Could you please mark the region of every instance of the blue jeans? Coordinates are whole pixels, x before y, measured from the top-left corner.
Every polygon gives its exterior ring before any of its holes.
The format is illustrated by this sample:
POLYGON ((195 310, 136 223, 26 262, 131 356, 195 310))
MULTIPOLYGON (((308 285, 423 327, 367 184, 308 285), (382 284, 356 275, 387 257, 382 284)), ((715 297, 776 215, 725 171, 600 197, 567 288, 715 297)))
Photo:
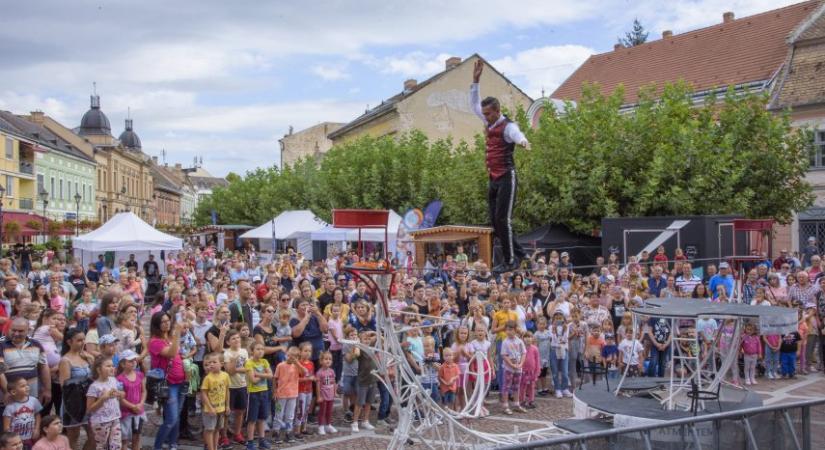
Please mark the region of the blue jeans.
POLYGON ((568 360, 569 354, 565 352, 565 356, 562 360, 557 358, 554 351, 551 350, 550 357, 550 363, 551 365, 554 389, 557 392, 569 389, 568 360))
POLYGON ((169 398, 163 406, 163 424, 158 428, 156 437, 154 443, 154 450, 160 450, 163 444, 167 443, 171 446, 177 446, 179 427, 179 421, 184 401, 185 394, 181 388, 181 384, 169 384, 169 398))
POLYGON ((422 387, 423 387, 425 391, 429 391, 431 397, 436 403, 440 403, 440 399, 439 384, 437 383, 422 383, 422 387))
POLYGON ((783 376, 795 376, 796 356, 796 352, 780 352, 781 371, 783 376))
POLYGON ((765 345, 765 361, 766 371, 775 375, 780 375, 780 364, 779 357, 780 353, 779 350, 773 350, 770 346, 765 345))
POLYGON ((389 417, 391 408, 393 401, 391 396, 388 390, 382 382, 377 383, 379 394, 380 400, 380 404, 378 410, 377 420, 382 420, 389 417))
POLYGON ((504 370, 503 359, 501 355, 502 340, 497 339, 495 342, 496 348, 496 358, 497 370, 495 383, 500 387, 503 383, 503 376, 504 370))
POLYGON ((652 377, 664 377, 665 367, 666 367, 670 351, 670 346, 667 347, 663 350, 659 350, 655 345, 651 345, 651 350, 650 363, 647 372, 647 376, 652 377))

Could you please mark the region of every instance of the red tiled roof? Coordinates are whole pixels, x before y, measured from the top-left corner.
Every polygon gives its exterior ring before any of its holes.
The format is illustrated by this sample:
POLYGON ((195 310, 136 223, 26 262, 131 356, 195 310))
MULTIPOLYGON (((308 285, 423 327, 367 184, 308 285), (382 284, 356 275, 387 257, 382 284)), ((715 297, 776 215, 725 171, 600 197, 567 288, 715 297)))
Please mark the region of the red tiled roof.
POLYGON ((602 92, 606 94, 611 93, 621 83, 625 88, 625 103, 636 103, 640 87, 656 84, 660 90, 665 83, 683 79, 692 84, 697 91, 771 79, 781 67, 787 56, 789 47, 786 39, 799 24, 820 5, 822 0, 812 0, 692 31, 629 48, 622 48, 606 53, 592 56, 573 73, 550 97, 568 100, 579 100, 582 84, 586 82, 598 83, 602 92))

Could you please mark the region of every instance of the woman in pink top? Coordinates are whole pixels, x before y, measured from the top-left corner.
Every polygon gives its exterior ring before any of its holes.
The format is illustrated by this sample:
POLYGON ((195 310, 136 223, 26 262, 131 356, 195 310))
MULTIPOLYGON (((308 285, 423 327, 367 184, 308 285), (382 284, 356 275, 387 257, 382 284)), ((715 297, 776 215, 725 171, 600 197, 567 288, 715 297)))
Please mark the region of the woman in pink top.
POLYGON ((180 337, 182 328, 179 323, 172 324, 169 314, 161 312, 152 316, 150 323, 150 332, 149 351, 151 358, 151 368, 164 370, 169 389, 169 398, 163 405, 163 424, 158 428, 154 444, 154 450, 160 450, 163 444, 169 444, 169 448, 177 448, 179 422, 185 394, 180 387, 185 380, 185 374, 179 350, 180 337))

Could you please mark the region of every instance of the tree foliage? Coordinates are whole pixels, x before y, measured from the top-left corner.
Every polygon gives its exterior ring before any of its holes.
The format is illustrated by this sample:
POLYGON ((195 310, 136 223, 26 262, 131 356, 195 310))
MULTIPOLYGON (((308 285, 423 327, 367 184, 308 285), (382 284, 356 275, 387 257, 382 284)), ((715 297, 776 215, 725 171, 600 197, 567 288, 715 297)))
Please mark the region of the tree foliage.
MULTIPOLYGON (((514 115, 531 142, 531 151, 517 150, 519 189, 514 224, 519 232, 553 221, 589 234, 598 228, 603 217, 666 215, 741 214, 750 217, 772 217, 787 223, 795 210, 807 209, 813 202, 812 188, 805 180, 811 134, 806 130, 792 130, 787 114, 774 115, 766 109, 766 95, 729 93, 694 106, 691 89, 682 82, 656 90, 653 86, 642 91, 637 107, 631 112, 622 111, 623 93, 621 87, 609 96, 602 95, 596 86, 585 86, 579 104, 570 104, 558 115, 549 104, 536 129, 529 130, 523 110, 514 115)), ((487 224, 486 198, 487 176, 484 167, 484 142, 480 135, 470 144, 446 140, 431 142, 420 132, 412 132, 396 139, 366 137, 332 148, 319 163, 309 157, 285 168, 262 168, 233 179, 198 205, 196 220, 199 225, 210 223, 213 208, 223 223, 261 224, 287 209, 310 209, 327 221, 333 208, 392 208, 401 213, 411 207, 421 207, 434 198, 445 202, 440 223, 487 224)))
POLYGON ((635 46, 640 45, 646 42, 649 34, 637 19, 634 19, 632 31, 626 32, 624 37, 618 37, 618 43, 626 47, 631 47, 635 46))

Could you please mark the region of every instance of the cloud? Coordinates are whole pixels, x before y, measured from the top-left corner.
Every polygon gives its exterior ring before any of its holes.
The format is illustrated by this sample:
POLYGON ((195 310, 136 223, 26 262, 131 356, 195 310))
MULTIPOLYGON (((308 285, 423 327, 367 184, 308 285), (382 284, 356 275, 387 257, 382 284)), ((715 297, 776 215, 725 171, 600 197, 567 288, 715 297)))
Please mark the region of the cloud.
POLYGON ((443 53, 435 55, 419 51, 415 51, 399 56, 392 56, 370 61, 369 64, 386 74, 398 74, 407 77, 417 77, 426 78, 444 70, 446 59, 454 55, 443 53))
POLYGON ((336 81, 349 78, 350 76, 345 67, 326 64, 318 64, 312 67, 311 72, 326 81, 336 81))
POLYGON ((560 46, 545 46, 521 51, 512 56, 508 56, 491 62, 491 64, 522 88, 526 93, 534 98, 540 98, 543 89, 547 96, 554 91, 569 75, 591 55, 597 52, 591 48, 578 45, 562 45, 560 46))

